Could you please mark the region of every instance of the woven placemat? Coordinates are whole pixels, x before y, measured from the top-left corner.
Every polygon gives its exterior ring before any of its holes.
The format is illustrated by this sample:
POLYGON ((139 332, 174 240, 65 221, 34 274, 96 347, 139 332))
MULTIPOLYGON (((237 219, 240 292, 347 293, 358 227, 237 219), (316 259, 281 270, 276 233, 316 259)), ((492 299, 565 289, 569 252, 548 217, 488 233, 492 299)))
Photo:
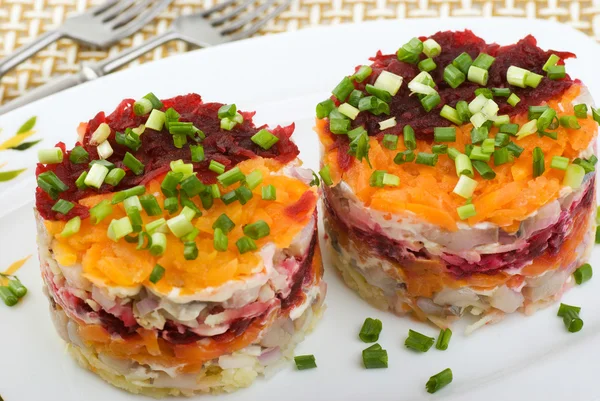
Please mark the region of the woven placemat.
MULTIPOLYGON (((600 41, 600 4, 591 0, 376 0, 294 0, 289 9, 262 28, 258 35, 294 30, 322 24, 335 24, 368 20, 401 18, 499 16, 552 19, 573 26, 600 41)), ((65 39, 53 44, 0 79, 0 104, 18 96, 31 88, 44 83, 56 76, 77 71, 82 62, 98 60, 140 43, 152 36, 165 31, 175 17, 184 13, 191 13, 211 6, 218 2, 213 0, 175 0, 173 4, 152 23, 134 35, 120 42, 106 51, 91 49, 65 39)), ((68 16, 100 3, 105 0, 0 0, 0 59, 15 49, 43 32, 59 25, 68 16)), ((132 65, 166 57, 172 54, 187 51, 189 46, 181 42, 171 42, 155 50, 131 64, 132 65)))

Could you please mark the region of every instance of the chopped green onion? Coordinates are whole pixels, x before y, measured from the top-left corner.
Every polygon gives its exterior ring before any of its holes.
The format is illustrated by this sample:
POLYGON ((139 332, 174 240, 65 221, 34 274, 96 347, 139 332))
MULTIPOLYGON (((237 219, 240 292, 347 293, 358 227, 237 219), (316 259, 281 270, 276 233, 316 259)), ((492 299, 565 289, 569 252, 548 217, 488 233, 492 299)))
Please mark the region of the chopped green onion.
POLYGON ((417 154, 415 163, 417 164, 421 164, 429 166, 435 166, 437 163, 438 159, 438 155, 437 154, 433 154, 421 152, 417 154))
POLYGON ((537 119, 534 119, 530 121, 521 126, 517 134, 517 140, 519 140, 536 132, 537 132, 537 119))
POLYGON ((576 116, 563 116, 559 118, 560 124, 562 126, 569 129, 577 129, 581 128, 576 116))
POLYGON ((576 282, 579 285, 591 279, 593 274, 592 268, 590 264, 586 263, 581 266, 575 270, 573 274, 576 282))
POLYGON ((110 144, 109 141, 105 141, 103 142, 97 146, 97 152, 100 159, 104 160, 109 158, 114 153, 113 149, 110 144))
POLYGON ((466 75, 473 62, 472 58, 471 57, 468 53, 464 52, 463 52, 452 61, 452 65, 462 72, 462 73, 466 75))
POLYGON ((143 195, 145 192, 145 187, 141 185, 140 185, 118 192, 116 192, 113 196, 111 202, 113 205, 122 202, 128 198, 135 196, 143 195))
POLYGON ((438 93, 427 95, 421 99, 421 104, 426 112, 429 112, 439 105, 441 101, 441 98, 438 93))
POLYGON ((466 175, 460 175, 459 180, 453 190, 454 193, 466 199, 470 198, 472 196, 475 189, 478 183, 474 179, 470 178, 466 175))
POLYGON ((568 311, 572 311, 576 313, 578 313, 581 311, 581 307, 568 305, 563 303, 561 303, 558 310, 557 315, 559 317, 564 317, 568 311))
POLYGON ((44 164, 55 164, 63 162, 63 153, 61 148, 56 147, 49 149, 42 149, 38 150, 38 159, 39 163, 44 164))
POLYGON ((493 152, 494 163, 495 167, 506 163, 510 160, 508 149, 505 147, 500 147, 493 152))
POLYGON ((383 178, 386 173, 384 170, 374 170, 371 175, 369 181, 370 186, 373 187, 382 187, 384 186, 383 182, 383 178))
POLYGON ((481 149, 483 153, 490 154, 494 152, 495 142, 496 141, 492 138, 487 138, 482 142, 481 147, 481 149))
POLYGON ((433 145, 432 148, 432 152, 435 154, 446 154, 448 150, 448 145, 444 144, 439 144, 437 145, 433 145))
MULTIPOLYGON (((388 115, 390 112, 389 105, 384 101, 374 96, 367 96, 369 97, 364 97, 360 99, 358 107, 360 111, 369 111, 375 115, 379 115, 383 113, 388 115)), ((349 128, 349 122, 348 124, 348 130, 349 128)))
POLYGON ((113 213, 113 208, 109 201, 105 199, 100 202, 94 206, 90 210, 90 216, 93 220, 93 224, 96 225, 101 222, 101 221, 113 213))
POLYGON ((250 238, 246 236, 242 237, 236 241, 236 246, 241 254, 243 254, 257 249, 257 247, 254 241, 250 238))
POLYGON ((574 106, 574 113, 577 118, 579 118, 583 119, 587 118, 588 108, 586 104, 578 104, 574 106))
POLYGON ((79 232, 81 224, 81 219, 78 215, 69 220, 65 225, 61 233, 60 234, 63 238, 71 236, 79 232))
POLYGON ((379 122, 379 127, 381 131, 391 128, 397 125, 395 116, 394 118, 393 116, 392 118, 379 122))
POLYGON ((466 101, 462 100, 456 103, 456 110, 458 114, 458 118, 461 122, 462 123, 469 121, 471 114, 468 107, 468 103, 466 101))
POLYGON ((594 109, 593 107, 592 110, 592 116, 593 120, 600 124, 600 108, 594 109))
POLYGON ((138 176, 143 174, 145 166, 145 165, 132 155, 131 153, 127 152, 123 160, 123 164, 131 170, 134 174, 138 176))
POLYGON ((116 242, 120 239, 130 234, 134 231, 130 220, 128 217, 124 217, 120 219, 113 219, 109 225, 107 232, 107 236, 112 240, 116 242))
POLYGON ((20 298, 24 297, 27 293, 27 289, 20 281, 17 277, 11 277, 9 281, 8 286, 9 290, 18 298, 20 298))
POLYGON ((211 160, 209 166, 209 170, 210 170, 218 174, 223 174, 225 170, 225 166, 222 164, 214 160, 211 160))
POLYGON ((89 160, 89 154, 84 148, 80 146, 75 146, 72 150, 69 155, 69 159, 72 163, 77 164, 83 164, 88 162, 89 160))
POLYGON ((247 187, 251 190, 252 190, 262 183, 263 179, 263 175, 261 171, 259 170, 255 170, 248 174, 245 178, 247 187))
POLYGON ((191 232, 194 227, 191 223, 186 217, 185 215, 179 215, 168 220, 167 221, 167 226, 176 237, 179 238, 191 232))
POLYGON ((372 74, 372 67, 366 65, 362 65, 358 70, 353 76, 353 77, 357 82, 361 83, 372 74))
POLYGON ((404 44, 397 52, 397 57, 399 61, 403 61, 407 63, 414 64, 418 63, 420 53, 423 51, 424 47, 423 43, 416 37, 411 39, 408 43, 404 44))
POLYGON ((264 186, 261 189, 261 195, 263 200, 269 200, 273 201, 276 200, 276 188, 271 183, 270 185, 264 186))
POLYGON ((489 161, 491 157, 491 153, 485 153, 480 146, 474 146, 469 156, 470 159, 473 160, 485 161, 485 162, 489 161))
POLYGON ((229 118, 224 118, 220 120, 220 128, 227 131, 231 131, 237 124, 237 122, 229 118))
POLYGON ((18 297, 13 294, 7 286, 0 286, 0 296, 5 304, 6 305, 10 307, 16 305, 18 302, 18 297))
POLYGON ((63 199, 59 199, 54 205, 51 210, 65 215, 69 213, 68 212, 72 210, 75 205, 71 202, 67 201, 63 199))
POLYGON ((569 159, 566 157, 557 156, 553 156, 550 166, 552 168, 558 169, 563 171, 567 169, 569 163, 569 159))
POLYGON ((168 197, 173 197, 177 195, 177 187, 179 183, 183 178, 184 174, 180 172, 177 173, 170 170, 165 176, 161 184, 161 190, 164 195, 168 197))
POLYGON ((221 106, 218 110, 218 118, 221 119, 225 118, 234 117, 235 116, 237 112, 237 108, 235 104, 226 104, 221 106))
POLYGON ((333 182, 330 175, 330 166, 327 164, 323 166, 319 172, 320 177, 327 186, 332 186, 333 182))
POLYGON ((189 241, 184 243, 184 256, 185 260, 196 260, 198 256, 198 249, 196 243, 197 242, 189 241))
POLYGON ((461 220, 465 220, 476 215, 475 205, 471 204, 467 204, 462 206, 461 206, 456 209, 458 215, 461 220))
POLYGON ((511 92, 509 88, 492 88, 491 91, 492 89, 493 96, 500 97, 506 97, 508 98, 510 96, 511 92))
POLYGON ((338 111, 345 116, 353 120, 357 117, 360 111, 360 110, 353 106, 347 103, 344 103, 339 106, 338 111))
POLYGON ((92 160, 89 164, 90 168, 91 167, 96 164, 106 167, 110 170, 114 168, 115 168, 115 164, 107 160, 92 160))
POLYGON ((447 153, 451 160, 455 161, 458 156, 459 154, 460 156, 461 152, 454 148, 448 148, 448 149, 447 153))
POLYGON ((452 127, 435 127, 434 130, 434 141, 437 142, 455 142, 456 140, 456 128, 452 127))
POLYGON ((84 180, 85 185, 98 189, 100 188, 109 172, 108 168, 100 164, 93 164, 86 177, 84 180))
POLYGON ((510 116, 508 115, 499 115, 498 117, 497 115, 493 122, 493 125, 499 127, 510 123, 510 116))
POLYGON ((453 378, 451 369, 447 368, 441 372, 431 377, 426 384, 426 389, 428 393, 434 393, 447 385, 452 382, 453 378))
POLYGON ((415 155, 413 151, 409 149, 402 152, 397 153, 397 154, 394 159, 394 163, 399 165, 404 163, 407 162, 411 162, 415 160, 415 155))
MULTIPOLYGON (((217 176, 217 180, 225 187, 232 185, 235 183, 242 181, 247 177, 243 174, 238 166, 237 166, 217 176)), ((187 195, 194 196, 189 194, 187 195)))
POLYGON ((553 80, 557 80, 565 78, 566 76, 565 66, 563 65, 554 65, 556 66, 552 66, 548 67, 547 71, 547 75, 549 79, 553 80))
POLYGON ((92 145, 97 145, 107 140, 111 132, 109 125, 105 123, 101 123, 93 133, 90 139, 89 143, 92 145))
POLYGON ((267 130, 266 129, 262 129, 251 137, 251 140, 265 150, 268 150, 279 141, 279 138, 267 130))
POLYGON ((541 82, 543 78, 543 76, 532 72, 530 72, 526 75, 525 80, 525 84, 527 87, 536 88, 541 82))
POLYGON ((486 97, 488 99, 493 99, 493 95, 494 97, 492 90, 491 90, 487 88, 479 88, 475 90, 475 95, 477 96, 482 95, 486 97))
POLYGON ((538 131, 542 131, 548 128, 556 116, 556 111, 551 108, 546 108, 543 112, 537 119, 537 124, 536 124, 538 131))
POLYGON ((317 104, 316 108, 316 112, 317 118, 322 119, 328 117, 330 113, 334 108, 335 110, 335 104, 332 99, 328 99, 326 100, 321 102, 317 104))
POLYGON ((528 111, 528 119, 532 120, 534 119, 538 119, 548 108, 549 110, 549 106, 545 105, 543 106, 529 106, 528 111))
POLYGON ((386 350, 383 350, 379 344, 375 344, 362 351, 363 364, 366 369, 383 368, 388 368, 388 355, 386 350))
POLYGON ((170 215, 171 215, 178 211, 179 207, 179 203, 177 197, 173 196, 174 197, 168 197, 164 199, 164 201, 163 208, 168 211, 170 215))
POLYGON ((470 120, 474 127, 479 128, 483 126, 487 120, 486 116, 482 113, 480 112, 476 112, 478 113, 473 114, 470 120))
POLYGON ((105 176, 104 182, 112 186, 117 186, 125 176, 127 174, 126 173, 123 169, 119 168, 115 168, 111 170, 110 170, 106 177, 105 176))
POLYGON ((162 211, 158 202, 155 196, 151 194, 145 194, 147 195, 142 195, 139 199, 142 206, 144 210, 148 216, 155 216, 162 215, 162 211))
POLYGON ((508 97, 507 102, 508 104, 514 107, 520 102, 520 98, 515 94, 513 93, 508 97))
POLYGON ((436 344, 436 349, 441 350, 443 351, 448 349, 449 342, 451 338, 452 334, 452 332, 450 328, 445 328, 447 329, 441 329, 436 344))
POLYGON ((228 238, 221 228, 218 227, 214 229, 214 233, 213 244, 214 249, 220 252, 224 252, 227 251, 228 245, 228 238))
POLYGON ((223 213, 216 219, 212 226, 213 229, 220 229, 226 234, 230 232, 235 226, 235 223, 224 213, 223 213))
POLYGON ((383 175, 383 179, 382 181, 383 185, 392 186, 399 186, 400 180, 398 176, 391 174, 386 173, 383 175))
POLYGON ((584 176, 586 175, 584 168, 576 164, 572 164, 567 167, 565 175, 563 181, 563 185, 568 186, 574 189, 576 189, 580 187, 583 181, 584 176))
POLYGON ((465 153, 469 158, 475 145, 471 144, 465 144, 465 153))
POLYGON ((483 179, 489 180, 493 179, 496 177, 496 173, 490 168, 488 164, 482 161, 478 161, 474 160, 472 164, 475 169, 480 175, 483 179))
POLYGON ((437 56, 441 53, 441 47, 435 40, 430 38, 430 39, 425 40, 423 43, 423 53, 428 57, 433 58, 437 56))
POLYGON ((529 72, 528 70, 518 67, 514 66, 510 66, 507 71, 507 80, 509 84, 522 88, 526 88, 526 79, 529 72))
POLYGON ((299 356, 295 356, 294 359, 295 364, 297 369, 300 370, 305 370, 315 368, 317 367, 314 355, 303 355, 299 356))
POLYGON ((335 87, 332 93, 340 102, 344 102, 354 88, 352 81, 349 77, 344 77, 342 81, 335 87))
POLYGON ((378 341, 380 332, 382 331, 382 322, 378 319, 366 318, 361 329, 359 334, 359 338, 366 343, 370 343, 378 341))
POLYGON ((396 150, 397 148, 398 140, 398 136, 393 134, 385 134, 382 141, 382 145, 386 148, 390 150, 396 150))
POLYGON ((264 237, 268 236, 270 233, 270 229, 268 224, 263 220, 259 220, 255 222, 244 226, 243 229, 244 234, 254 240, 257 240, 264 237))
POLYGON ((229 192, 222 195, 221 199, 224 204, 227 205, 229 205, 239 199, 235 190, 233 190, 229 192))
POLYGON ((152 102, 149 99, 143 98, 134 103, 133 108, 134 114, 138 116, 141 116, 149 113, 153 108, 152 102))
POLYGON ((499 132, 501 133, 505 133, 510 135, 513 136, 517 135, 517 134, 519 130, 519 125, 517 124, 504 124, 499 127, 499 132))
POLYGON ((181 173, 183 174, 183 178, 186 178, 194 174, 193 170, 194 168, 193 164, 189 163, 184 163, 183 160, 179 159, 179 160, 172 161, 170 162, 170 166, 171 170, 175 173, 181 173))
POLYGON ((563 317, 563 321, 568 331, 573 333, 580 331, 583 326, 583 322, 579 315, 581 308, 579 307, 567 305, 561 303, 558 313, 558 317, 563 317))
POLYGON ((474 144, 479 144, 483 142, 484 140, 488 138, 488 129, 485 127, 474 128, 471 130, 471 142, 474 144))
POLYGON ((444 69, 443 78, 446 83, 452 88, 456 88, 465 81, 466 78, 464 73, 459 70, 458 68, 451 64, 444 69))
POLYGON ((509 135, 505 133, 500 132, 496 134, 495 139, 495 146, 498 147, 504 147, 508 145, 510 141, 510 137, 509 135))
POLYGON ((129 219, 134 232, 141 232, 143 223, 140 212, 136 207, 126 207, 125 209, 127 215, 129 219))
POLYGON ((418 63, 418 67, 420 71, 422 71, 429 72, 434 70, 437 66, 433 59, 431 58, 427 58, 422 60, 418 63))
MULTIPOLYGON (((208 210, 212 207, 214 203, 214 199, 209 191, 205 191, 200 194, 200 198, 202 205, 204 209, 208 210)), ((190 201, 189 201, 192 205, 194 203, 190 201)), ((183 205, 183 200, 182 203, 183 205)))
POLYGON ((153 269, 149 277, 149 281, 154 284, 155 284, 163 277, 165 272, 165 268, 158 264, 156 264, 153 269))
POLYGON ((489 100, 484 94, 480 93, 469 103, 468 107, 471 114, 475 114, 481 111, 488 101, 489 100))
POLYGON ((487 70, 475 66, 471 66, 468 71, 468 74, 467 79, 471 82, 473 82, 483 86, 487 85, 488 77, 489 77, 488 72, 487 70))
POLYGON ((387 90, 375 87, 376 86, 368 84, 365 86, 365 90, 370 94, 387 103, 391 102, 392 95, 387 90))
POLYGON ((489 70, 489 69, 495 60, 495 58, 485 53, 480 53, 473 62, 471 65, 485 70, 489 70))
POLYGON ((347 103, 354 107, 354 108, 358 108, 360 103, 360 101, 364 96, 363 92, 355 89, 351 93, 347 101, 347 103))
POLYGON ((534 178, 542 175, 545 170, 544 161, 544 154, 541 148, 537 147, 535 147, 533 151, 533 176, 534 178))
POLYGON ((474 177, 471 161, 467 155, 458 152, 454 159, 456 170, 457 176, 466 176, 472 178, 474 177))
POLYGON ((508 151, 512 153, 514 156, 518 158, 524 150, 525 149, 521 147, 512 142, 506 146, 508 151))
POLYGON ((149 117, 145 123, 145 127, 152 129, 156 131, 160 131, 162 130, 166 120, 165 113, 157 109, 153 109, 150 113, 149 117))
POLYGON ((405 341, 405 346, 416 351, 421 352, 427 352, 435 342, 435 338, 426 336, 422 334, 415 331, 409 329, 409 333, 407 338, 405 341))
POLYGON ((246 187, 245 186, 241 186, 235 190, 236 196, 239 201, 242 205, 246 204, 253 196, 252 192, 246 187))
POLYGON ((378 89, 384 90, 388 92, 392 96, 396 95, 402 85, 403 79, 401 76, 395 74, 385 70, 383 70, 377 78, 373 86, 378 89))
POLYGON ((552 54, 545 63, 542 68, 543 71, 548 71, 549 67, 554 66, 557 64, 560 59, 558 55, 552 54))
POLYGON ((330 118, 330 131, 334 134, 346 134, 350 128, 351 124, 350 120, 344 117, 345 118, 330 118))
POLYGON ((148 234, 153 235, 155 232, 164 233, 168 232, 168 229, 166 225, 166 221, 164 218, 160 218, 156 220, 146 224, 145 228, 148 234))
POLYGON ((163 108, 164 106, 162 102, 151 92, 147 94, 142 98, 149 100, 151 102, 152 106, 152 108, 159 109, 163 108))
POLYGON ((448 105, 444 105, 440 113, 440 116, 452 122, 457 125, 459 125, 463 122, 458 113, 457 110, 448 105))
POLYGON ((404 143, 406 148, 410 150, 412 150, 416 149, 416 143, 415 132, 410 125, 406 125, 403 127, 404 143))
POLYGON ((191 222, 196 216, 197 215, 197 211, 192 208, 191 207, 186 205, 187 206, 184 206, 180 214, 181 215, 183 215, 187 220, 191 222))

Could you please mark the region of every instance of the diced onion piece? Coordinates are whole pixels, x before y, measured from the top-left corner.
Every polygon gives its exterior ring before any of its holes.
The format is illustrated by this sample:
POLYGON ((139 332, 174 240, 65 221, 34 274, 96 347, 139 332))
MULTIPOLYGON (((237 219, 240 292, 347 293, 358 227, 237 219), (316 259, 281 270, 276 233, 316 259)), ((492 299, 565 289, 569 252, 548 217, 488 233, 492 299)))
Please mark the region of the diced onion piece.
POLYGON ((159 110, 155 109, 153 109, 150 113, 150 114, 145 124, 145 127, 148 128, 158 131, 162 131, 165 121, 165 113, 159 110))
POLYGON ((353 120, 357 117, 360 111, 358 109, 351 105, 347 103, 343 103, 338 107, 339 112, 353 120))
POLYGON ((110 222, 108 229, 107 234, 110 239, 116 242, 120 239, 133 232, 133 228, 129 218, 128 217, 124 217, 120 219, 115 219, 110 222))
POLYGON ((425 40, 423 43, 423 53, 428 57, 433 58, 437 56, 441 53, 441 46, 435 40, 430 38, 430 39, 425 40))
POLYGON ((384 90, 391 94, 392 96, 396 95, 400 88, 402 84, 403 78, 400 76, 389 72, 384 70, 380 74, 377 78, 374 84, 374 87, 384 90))
POLYGON ((379 122, 379 126, 381 131, 385 130, 386 129, 391 128, 397 125, 396 119, 397 118, 393 117, 392 118, 379 122))
POLYGON ((109 170, 107 167, 97 163, 93 164, 84 181, 85 185, 98 189, 103 184, 104 180, 109 172, 109 170))
POLYGON ((105 141, 103 142, 97 146, 97 151, 100 158, 102 160, 108 159, 114 152, 112 147, 109 142, 110 141, 105 141))
POLYGON ((485 96, 482 94, 480 94, 471 101, 468 106, 470 112, 473 114, 480 112, 485 105, 489 99, 485 96))
POLYGON ((56 147, 49 149, 42 149, 38 150, 38 159, 39 163, 46 164, 55 164, 63 162, 63 153, 61 148, 56 147))
POLYGON ((484 124, 487 120, 486 116, 482 113, 480 112, 476 112, 470 119, 470 120, 474 127, 479 128, 484 124))
POLYGON ((517 140, 519 140, 525 137, 535 133, 537 132, 537 119, 534 119, 530 121, 521 126, 517 134, 517 140))
POLYGON ((529 72, 528 70, 518 67, 514 66, 510 66, 507 71, 507 80, 509 84, 522 88, 526 88, 526 79, 529 72))
POLYGON ((454 193, 466 199, 471 197, 474 191, 477 186, 477 181, 465 175, 461 175, 458 182, 453 190, 454 193))
POLYGON ((109 125, 105 123, 101 123, 91 136, 89 144, 93 145, 97 145, 105 141, 109 136, 111 131, 109 125))
POLYGON ((563 185, 568 186, 574 189, 576 189, 580 187, 583 181, 584 175, 585 177, 585 172, 584 168, 579 165, 572 164, 567 167, 563 181, 563 185))
POLYGON ((185 215, 179 215, 173 218, 172 218, 167 221, 167 225, 173 234, 178 238, 182 237, 192 231, 194 227, 186 217, 185 215))

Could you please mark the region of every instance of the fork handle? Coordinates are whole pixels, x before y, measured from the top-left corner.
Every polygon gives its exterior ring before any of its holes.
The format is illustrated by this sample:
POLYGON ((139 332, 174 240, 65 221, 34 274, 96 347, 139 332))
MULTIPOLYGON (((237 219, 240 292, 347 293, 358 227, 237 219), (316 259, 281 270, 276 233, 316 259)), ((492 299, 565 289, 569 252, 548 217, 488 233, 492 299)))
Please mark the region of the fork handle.
POLYGON ((61 38, 65 35, 57 30, 52 30, 44 33, 32 41, 17 49, 10 55, 0 60, 0 78, 7 72, 45 47, 61 38))
POLYGON ((0 115, 8 112, 12 110, 48 96, 61 91, 75 86, 86 81, 85 77, 83 73, 71 74, 59 77, 52 80, 48 83, 27 92, 23 95, 15 99, 0 107, 0 115))
POLYGON ((150 39, 137 46, 132 47, 113 56, 107 58, 99 62, 87 65, 88 67, 94 71, 97 76, 102 76, 110 73, 132 61, 138 58, 144 54, 165 43, 176 39, 180 39, 180 35, 173 30, 170 29, 150 39))

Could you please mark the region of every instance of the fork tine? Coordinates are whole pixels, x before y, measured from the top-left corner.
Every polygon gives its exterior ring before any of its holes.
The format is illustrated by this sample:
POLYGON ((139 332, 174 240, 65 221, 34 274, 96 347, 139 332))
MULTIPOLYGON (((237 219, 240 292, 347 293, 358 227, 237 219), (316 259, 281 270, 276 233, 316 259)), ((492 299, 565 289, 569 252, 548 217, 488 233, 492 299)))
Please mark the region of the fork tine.
POLYGON ((248 6, 257 0, 244 0, 243 3, 238 6, 237 7, 221 16, 210 20, 212 25, 216 26, 220 25, 238 15, 248 6))
POLYGON ((119 2, 119 0, 108 0, 103 3, 96 6, 90 8, 85 11, 86 14, 97 15, 105 11, 113 6, 119 2))
POLYGON ((113 29, 123 35, 129 36, 145 25, 147 23, 151 21, 170 4, 173 0, 151 0, 151 2, 155 2, 150 6, 130 19, 121 23, 115 23, 113 29))
POLYGON ((269 21, 271 20, 288 8, 292 0, 283 0, 281 5, 280 5, 270 13, 250 27, 231 36, 232 40, 238 40, 246 38, 254 34, 263 26, 269 21))
POLYGON ((239 0, 227 0, 217 4, 211 8, 200 12, 200 15, 205 18, 209 16, 211 14, 215 12, 221 11, 230 5, 235 3, 239 0))
POLYGON ((112 29, 117 29, 122 26, 123 26, 137 17, 151 5, 157 1, 155 0, 141 0, 134 4, 134 5, 123 12, 112 21, 111 20, 112 29))
POLYGON ((227 35, 231 33, 236 31, 241 28, 245 25, 252 21, 266 10, 273 4, 278 0, 268 0, 256 8, 251 12, 246 13, 244 16, 239 18, 225 28, 221 32, 222 35, 227 35))
POLYGON ((102 22, 106 22, 111 20, 119 16, 123 12, 133 5, 136 0, 120 0, 117 4, 105 12, 98 16, 102 18, 102 22))

